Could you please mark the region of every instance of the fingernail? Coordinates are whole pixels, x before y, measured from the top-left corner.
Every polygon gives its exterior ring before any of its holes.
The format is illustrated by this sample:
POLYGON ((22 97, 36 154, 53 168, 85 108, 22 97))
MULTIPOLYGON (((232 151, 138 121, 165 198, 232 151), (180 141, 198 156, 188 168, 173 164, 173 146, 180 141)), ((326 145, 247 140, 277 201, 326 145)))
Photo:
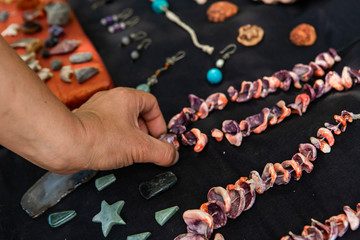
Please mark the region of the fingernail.
POLYGON ((173 165, 177 163, 179 159, 179 153, 180 152, 176 151, 175 160, 174 158, 173 165))

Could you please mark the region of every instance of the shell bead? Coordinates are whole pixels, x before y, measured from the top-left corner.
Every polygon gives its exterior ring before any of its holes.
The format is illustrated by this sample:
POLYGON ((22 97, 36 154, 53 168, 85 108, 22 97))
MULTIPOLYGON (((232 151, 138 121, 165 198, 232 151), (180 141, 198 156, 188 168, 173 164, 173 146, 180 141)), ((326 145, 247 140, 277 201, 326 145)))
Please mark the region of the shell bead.
POLYGON ((222 73, 219 69, 215 68, 213 68, 209 70, 207 74, 207 80, 212 84, 217 84, 221 82, 222 80, 222 73))
POLYGON ((155 13, 160 14, 164 12, 169 6, 168 2, 165 0, 154 0, 156 1, 152 2, 152 9, 155 13))

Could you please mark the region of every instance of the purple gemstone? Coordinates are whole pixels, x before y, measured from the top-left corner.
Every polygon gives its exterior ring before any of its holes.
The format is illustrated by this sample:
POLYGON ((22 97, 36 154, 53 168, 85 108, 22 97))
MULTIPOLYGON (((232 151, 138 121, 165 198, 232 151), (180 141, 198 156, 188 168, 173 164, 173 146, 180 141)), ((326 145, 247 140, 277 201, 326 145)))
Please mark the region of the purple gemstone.
POLYGON ((49 34, 51 34, 53 36, 58 37, 62 35, 63 33, 64 35, 64 31, 63 28, 57 25, 52 25, 49 29, 49 34))

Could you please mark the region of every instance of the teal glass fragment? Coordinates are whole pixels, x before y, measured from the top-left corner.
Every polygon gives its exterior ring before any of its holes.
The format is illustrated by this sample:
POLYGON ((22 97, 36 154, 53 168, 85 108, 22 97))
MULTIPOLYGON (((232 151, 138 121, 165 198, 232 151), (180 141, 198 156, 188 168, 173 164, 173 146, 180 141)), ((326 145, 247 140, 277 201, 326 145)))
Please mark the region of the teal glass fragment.
POLYGON ((48 216, 48 222, 51 227, 58 227, 66 223, 72 219, 77 215, 76 211, 72 210, 67 210, 69 211, 65 211, 53 213, 48 216))
POLYGON ((176 213, 179 209, 179 207, 178 206, 174 206, 163 210, 157 211, 155 214, 155 219, 160 226, 162 226, 176 213))
POLYGON ((126 225, 125 221, 119 215, 125 203, 124 201, 119 201, 111 205, 109 205, 104 199, 101 204, 101 210, 98 214, 94 216, 92 220, 93 222, 97 222, 102 224, 102 230, 104 237, 107 237, 112 227, 117 224, 122 225, 126 225))
POLYGON ((98 191, 100 191, 107 187, 111 184, 116 181, 116 178, 114 174, 111 174, 104 176, 96 179, 95 181, 95 185, 98 191))
POLYGON ((135 234, 127 237, 127 240, 145 240, 152 234, 149 232, 145 232, 143 233, 135 234))

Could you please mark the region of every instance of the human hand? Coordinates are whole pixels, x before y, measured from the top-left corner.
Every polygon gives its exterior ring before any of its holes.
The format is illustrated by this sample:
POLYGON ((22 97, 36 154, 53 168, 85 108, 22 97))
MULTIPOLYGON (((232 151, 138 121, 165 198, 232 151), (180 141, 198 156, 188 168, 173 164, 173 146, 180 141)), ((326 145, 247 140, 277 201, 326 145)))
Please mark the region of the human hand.
POLYGON ((131 165, 137 163, 151 162, 161 166, 169 166, 174 164, 178 161, 179 155, 175 148, 171 144, 155 139, 167 131, 167 127, 155 97, 149 93, 128 88, 116 88, 108 91, 103 91, 96 94, 79 108, 73 111, 82 129, 82 144, 85 148, 82 150, 87 153, 88 158, 69 168, 70 173, 74 169, 84 169, 105 170, 119 168, 131 165))

